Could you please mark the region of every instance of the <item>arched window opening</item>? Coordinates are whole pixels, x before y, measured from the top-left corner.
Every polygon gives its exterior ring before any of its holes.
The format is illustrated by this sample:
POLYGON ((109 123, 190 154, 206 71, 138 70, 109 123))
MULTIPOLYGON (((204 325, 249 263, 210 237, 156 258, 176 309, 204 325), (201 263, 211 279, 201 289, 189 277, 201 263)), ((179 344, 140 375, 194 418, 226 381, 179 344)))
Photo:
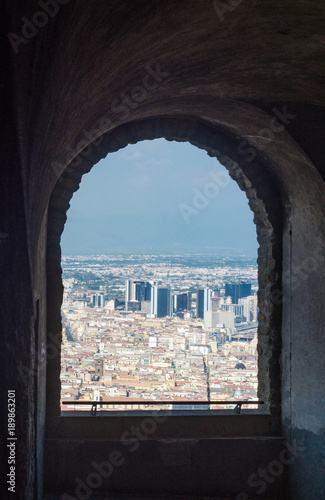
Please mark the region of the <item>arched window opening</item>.
MULTIPOLYGON (((61 354, 61 411, 89 411, 88 401, 98 401, 97 410, 187 410, 230 409, 235 407, 230 401, 256 401, 258 397, 257 341, 258 317, 257 291, 258 287, 256 230, 246 196, 231 179, 226 169, 215 159, 188 143, 179 143, 159 139, 137 143, 107 156, 82 181, 81 188, 73 197, 61 243, 64 293, 61 311, 63 339, 61 354), (165 403, 157 407, 157 400, 165 403), (224 401, 219 406, 213 401, 224 401)), ((243 407, 257 410, 257 404, 243 407)))
MULTIPOLYGON (((281 395, 280 390, 280 369, 282 302, 281 296, 282 256, 282 222, 283 218, 282 195, 277 181, 264 161, 263 155, 256 149, 250 148, 248 156, 243 149, 243 140, 227 132, 221 127, 201 119, 169 116, 141 120, 129 123, 104 134, 101 138, 71 161, 59 179, 51 197, 48 215, 47 278, 48 348, 54 347, 55 355, 47 357, 47 414, 49 419, 61 415, 61 405, 60 360, 62 333, 62 325, 61 308, 63 300, 62 268, 60 239, 67 219, 67 213, 73 193, 77 191, 83 175, 91 170, 95 164, 105 157, 112 158, 112 154, 121 150, 132 144, 137 144, 149 139, 153 145, 155 139, 165 138, 174 145, 178 142, 199 147, 190 149, 199 153, 198 149, 205 150, 214 161, 214 169, 217 164, 216 159, 225 167, 231 177, 245 193, 254 216, 258 245, 258 336, 257 340, 258 362, 258 399, 266 402, 261 410, 274 419, 274 430, 279 424, 281 395)), ((185 196, 177 201, 182 206, 179 215, 190 217, 199 228, 198 219, 202 220, 218 197, 215 198, 210 176, 200 187, 208 201, 206 208, 193 205, 193 188, 198 186, 191 185, 185 196)), ((211 224, 211 235, 218 222, 215 217, 211 224)), ((194 312, 196 295, 192 295, 192 303, 194 312)), ((130 282, 143 281, 130 276, 130 282)), ((200 237, 196 235, 195 244, 200 243, 200 237)), ((93 300, 102 300, 97 295, 93 300)), ((235 183, 229 183, 233 187, 237 189, 235 183)), ((204 173, 209 176, 209 169, 204 173)))

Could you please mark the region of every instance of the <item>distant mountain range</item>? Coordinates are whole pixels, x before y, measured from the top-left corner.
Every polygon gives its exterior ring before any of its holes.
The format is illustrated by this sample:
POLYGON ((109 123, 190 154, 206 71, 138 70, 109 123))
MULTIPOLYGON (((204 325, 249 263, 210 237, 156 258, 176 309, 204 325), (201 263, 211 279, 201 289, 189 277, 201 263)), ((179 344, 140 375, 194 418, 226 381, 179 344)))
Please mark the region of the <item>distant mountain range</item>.
POLYGON ((88 253, 131 253, 163 254, 161 253, 177 254, 182 253, 193 254, 238 255, 256 256, 258 246, 254 224, 247 230, 247 218, 243 219, 239 210, 227 210, 227 216, 218 216, 218 212, 206 209, 198 214, 193 214, 188 225, 180 213, 173 214, 167 213, 156 214, 151 212, 123 214, 108 216, 101 215, 95 216, 80 217, 72 211, 68 213, 68 219, 61 243, 64 254, 88 253))

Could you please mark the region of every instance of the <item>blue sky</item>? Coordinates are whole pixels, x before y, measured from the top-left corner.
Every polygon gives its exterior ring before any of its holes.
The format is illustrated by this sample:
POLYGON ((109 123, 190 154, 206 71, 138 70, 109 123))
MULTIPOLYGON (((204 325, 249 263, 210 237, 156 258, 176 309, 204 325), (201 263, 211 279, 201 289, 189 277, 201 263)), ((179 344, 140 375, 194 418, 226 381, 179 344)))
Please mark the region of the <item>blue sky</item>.
POLYGON ((207 153, 187 143, 170 142, 162 138, 152 141, 144 141, 110 154, 83 177, 80 188, 73 196, 61 242, 63 254, 94 253, 113 253, 194 254, 239 255, 256 256, 257 249, 256 232, 252 213, 249 208, 246 196, 229 176, 225 168, 214 158, 210 158, 207 153))

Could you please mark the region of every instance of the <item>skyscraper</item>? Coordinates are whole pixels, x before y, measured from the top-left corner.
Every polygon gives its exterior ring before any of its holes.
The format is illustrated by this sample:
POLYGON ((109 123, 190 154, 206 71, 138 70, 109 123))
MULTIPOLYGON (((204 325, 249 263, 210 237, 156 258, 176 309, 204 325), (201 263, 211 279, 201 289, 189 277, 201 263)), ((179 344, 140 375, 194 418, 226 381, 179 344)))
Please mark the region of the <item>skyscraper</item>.
POLYGON ((125 299, 125 309, 128 310, 128 302, 140 301, 138 302, 144 301, 151 300, 151 290, 152 286, 149 282, 141 281, 126 280, 125 299))
POLYGON ((151 314, 153 314, 157 317, 171 316, 172 310, 172 295, 171 290, 169 286, 158 286, 156 285, 152 287, 151 300, 151 314))
POLYGON ((196 308, 196 316, 199 318, 204 319, 206 311, 210 309, 211 295, 211 289, 206 288, 204 289, 198 289, 197 291, 196 308))
POLYGON ((225 295, 226 297, 230 296, 232 300, 232 303, 237 304, 238 304, 238 300, 241 298, 246 297, 251 295, 251 284, 242 282, 240 283, 225 284, 225 295))
POLYGON ((145 295, 144 300, 147 301, 151 301, 151 296, 152 286, 150 282, 146 282, 145 285, 145 295))
POLYGON ((141 301, 145 299, 145 282, 143 281, 134 281, 135 291, 135 299, 133 300, 141 301))
POLYGON ((257 294, 253 296, 248 296, 244 298, 239 299, 239 304, 241 304, 243 308, 243 315, 246 322, 254 321, 253 322, 257 321, 258 315, 257 294))
POLYGON ((129 280, 126 280, 125 298, 125 302, 126 306, 127 309, 127 304, 130 300, 134 300, 134 295, 133 281, 129 280))
POLYGON ((181 312, 179 311, 191 310, 191 295, 193 295, 189 292, 184 292, 186 293, 176 294, 173 297, 173 309, 174 313, 181 312))
POLYGON ((105 297, 104 292, 101 292, 97 293, 93 293, 91 296, 91 304, 95 307, 105 307, 105 297))

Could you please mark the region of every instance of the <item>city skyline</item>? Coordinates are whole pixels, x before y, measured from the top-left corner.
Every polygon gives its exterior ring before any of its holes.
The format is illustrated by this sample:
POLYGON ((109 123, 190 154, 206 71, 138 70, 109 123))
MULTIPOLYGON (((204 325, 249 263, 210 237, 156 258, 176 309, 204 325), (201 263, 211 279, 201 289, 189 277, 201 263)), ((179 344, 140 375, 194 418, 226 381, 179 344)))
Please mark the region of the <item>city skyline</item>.
MULTIPOLYGON (((75 407, 73 401, 86 401, 111 402, 111 410, 124 410, 123 402, 128 401, 127 409, 139 409, 139 397, 144 402, 146 409, 152 409, 151 400, 163 400, 169 409, 178 409, 178 402, 241 399, 251 401, 257 398, 257 266, 252 259, 228 259, 164 256, 166 257, 137 256, 127 257, 99 256, 62 257, 64 300, 62 305, 63 341, 61 357, 61 386, 62 410, 86 410, 88 405, 75 407), (241 291, 237 304, 224 294, 228 285, 230 291, 232 286, 241 291)), ((195 409, 215 409, 213 405, 204 404, 195 409)), ((226 402, 222 407, 230 408, 226 402)))

